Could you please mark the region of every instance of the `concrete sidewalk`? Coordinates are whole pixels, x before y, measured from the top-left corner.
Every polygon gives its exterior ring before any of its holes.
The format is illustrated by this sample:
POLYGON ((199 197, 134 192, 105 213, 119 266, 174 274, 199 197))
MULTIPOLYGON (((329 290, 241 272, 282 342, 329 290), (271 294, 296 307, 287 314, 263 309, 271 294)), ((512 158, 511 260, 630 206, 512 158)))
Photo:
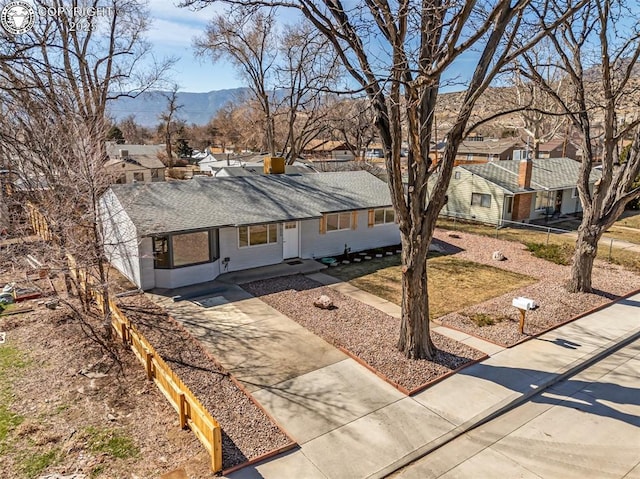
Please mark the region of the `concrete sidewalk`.
MULTIPOLYGON (((277 385, 276 390, 264 389, 255 393, 257 399, 299 442, 301 449, 233 474, 230 478, 356 478, 383 477, 479 425, 523 403, 532 396, 600 359, 620 346, 640 337, 640 293, 601 310, 511 349, 500 351, 487 360, 464 369, 459 373, 412 397, 400 396, 381 381, 370 378, 364 386, 354 391, 342 382, 343 389, 336 389, 327 379, 335 376, 339 363, 277 385), (316 424, 325 424, 330 414, 342 410, 354 414, 345 414, 330 427, 316 428, 316 424), (318 407, 326 398, 332 398, 332 408, 318 407), (369 402, 370 412, 364 414, 364 401, 369 402), (316 398, 314 391, 319 388, 322 394, 316 398), (300 436, 300 431, 306 431, 306 437, 300 436)), ((343 370, 347 381, 361 383, 343 370)))

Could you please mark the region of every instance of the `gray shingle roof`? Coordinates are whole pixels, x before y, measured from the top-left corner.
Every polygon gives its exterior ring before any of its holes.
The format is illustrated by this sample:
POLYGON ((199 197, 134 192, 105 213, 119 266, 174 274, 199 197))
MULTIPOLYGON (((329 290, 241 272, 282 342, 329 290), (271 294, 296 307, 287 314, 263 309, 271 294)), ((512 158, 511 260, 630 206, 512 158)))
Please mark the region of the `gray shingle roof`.
POLYGON ((351 172, 336 172, 307 175, 264 175, 217 178, 197 176, 191 180, 185 181, 112 185, 111 189, 116 196, 142 236, 206 228, 254 224, 321 217, 323 213, 391 206, 391 202, 388 185, 365 171, 351 172))
MULTIPOLYGON (((564 189, 575 187, 578 180, 581 163, 569 158, 549 158, 547 159, 537 159, 533 160, 531 187, 528 191, 553 190, 564 189)), ((506 160, 474 165, 460 165, 459 167, 473 174, 481 177, 497 185, 513 194, 525 191, 518 186, 519 161, 506 160)), ((590 177, 590 183, 597 181, 601 176, 600 170, 592 170, 590 177)))

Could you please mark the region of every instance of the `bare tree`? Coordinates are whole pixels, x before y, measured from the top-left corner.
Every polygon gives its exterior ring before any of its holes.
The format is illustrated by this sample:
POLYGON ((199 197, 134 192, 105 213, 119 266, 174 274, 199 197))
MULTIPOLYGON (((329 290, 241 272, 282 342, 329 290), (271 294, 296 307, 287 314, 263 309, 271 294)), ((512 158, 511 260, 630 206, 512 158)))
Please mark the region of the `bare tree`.
MULTIPOLYGON (((567 18, 549 38, 554 50, 553 62, 540 66, 533 55, 527 54, 523 57, 528 67, 524 73, 552 96, 581 136, 582 162, 577 187, 583 210, 583 217, 578 233, 568 289, 572 292, 588 292, 592 290, 592 269, 601 235, 617 220, 629 202, 640 197, 640 189, 634 182, 640 173, 640 118, 638 114, 640 85, 637 80, 638 62, 640 55, 640 25, 628 20, 634 16, 635 3, 622 0, 591 0, 585 9, 567 18), (541 68, 555 68, 564 74, 563 80, 570 95, 566 98, 558 94, 554 85, 549 83, 541 72, 541 68), (596 140, 603 145, 601 179, 590 189, 590 177, 597 155, 596 140), (632 137, 626 161, 620 162, 623 139, 632 137)), ((566 6, 566 2, 555 2, 552 7, 560 12, 566 6)), ((541 14, 540 23, 543 29, 549 25, 541 14)))
POLYGON ((285 119, 285 140, 281 151, 286 153, 289 165, 293 163, 304 148, 310 141, 329 129, 328 116, 335 98, 326 91, 334 86, 339 76, 339 63, 328 41, 309 24, 300 23, 286 27, 281 37, 280 56, 283 60, 276 66, 277 90, 283 92, 283 99, 278 110, 285 119))
POLYGON ((13 170, 22 183, 26 199, 31 200, 46 219, 60 267, 67 271, 62 265, 69 253, 76 257, 79 265, 93 275, 107 305, 103 318, 105 333, 110 334, 108 274, 103 246, 98 198, 109 184, 103 166, 106 155, 106 128, 105 113, 108 101, 122 95, 134 95, 157 84, 169 63, 141 70, 139 65, 150 49, 142 39, 148 15, 143 5, 136 1, 122 2, 114 0, 100 5, 100 15, 80 18, 81 9, 74 9, 75 2, 37 0, 36 6, 64 13, 43 16, 30 32, 19 36, 5 35, 0 42, 0 54, 7 60, 0 63, 0 105, 7 113, 0 123, 0 140, 6 147, 13 170))
POLYGON ((376 137, 376 129, 374 123, 374 113, 368 100, 360 98, 352 98, 337 102, 332 106, 329 120, 332 130, 337 137, 344 141, 356 159, 359 159, 368 146, 373 142, 376 137))
MULTIPOLYGON (((398 349, 411 359, 433 358, 435 349, 430 336, 426 260, 438 215, 444 204, 458 146, 462 140, 474 104, 501 68, 546 35, 546 31, 524 31, 528 16, 527 10, 535 0, 459 1, 442 2, 435 0, 387 2, 375 0, 345 4, 338 0, 275 0, 240 2, 265 7, 293 7, 328 39, 356 86, 367 95, 375 112, 375 123, 383 146, 392 202, 399 222, 402 246, 402 317, 398 349), (445 74, 460 56, 472 49, 476 51, 475 64, 460 108, 446 138, 447 142, 439 164, 432 164, 429 155, 433 136, 435 105, 445 74), (406 194, 403 180, 401 155, 404 141, 408 142, 408 181, 406 194), (427 185, 432 175, 434 180, 429 197, 427 185)), ((182 3, 204 5, 215 3, 211 0, 195 0, 182 3)), ((537 6, 544 9, 546 2, 536 2, 537 6)))
POLYGON ((195 47, 200 55, 209 54, 214 62, 224 58, 229 60, 241 73, 247 81, 249 89, 264 115, 265 133, 264 145, 272 156, 276 155, 274 116, 272 110, 273 98, 273 67, 276 57, 277 50, 275 46, 275 18, 274 13, 264 14, 260 12, 248 12, 240 9, 235 10, 214 16, 210 22, 203 37, 195 40, 195 47))
POLYGON ((173 138, 179 127, 177 123, 177 112, 184 106, 178 103, 178 85, 175 83, 170 91, 162 93, 162 96, 167 100, 166 109, 158 116, 162 123, 161 125, 165 144, 165 150, 167 157, 168 166, 173 168, 173 138))

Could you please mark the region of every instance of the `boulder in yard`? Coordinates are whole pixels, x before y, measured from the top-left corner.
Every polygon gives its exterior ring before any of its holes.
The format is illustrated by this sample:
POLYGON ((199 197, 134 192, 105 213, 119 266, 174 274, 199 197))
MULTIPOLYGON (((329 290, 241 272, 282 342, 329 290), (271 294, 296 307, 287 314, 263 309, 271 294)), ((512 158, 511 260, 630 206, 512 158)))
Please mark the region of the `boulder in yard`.
POLYGON ((507 259, 501 251, 494 251, 492 255, 492 259, 496 261, 504 261, 507 259))
POLYGON ((320 295, 313 303, 313 305, 318 308, 323 309, 333 309, 334 305, 332 301, 329 297, 325 295, 320 295))

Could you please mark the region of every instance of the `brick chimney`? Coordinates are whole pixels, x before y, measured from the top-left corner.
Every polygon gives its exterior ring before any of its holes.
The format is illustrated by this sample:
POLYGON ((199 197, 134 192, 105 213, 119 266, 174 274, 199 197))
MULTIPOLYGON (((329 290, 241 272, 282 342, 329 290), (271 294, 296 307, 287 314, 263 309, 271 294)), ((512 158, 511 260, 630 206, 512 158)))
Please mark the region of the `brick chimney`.
POLYGON ((529 189, 531 185, 532 168, 533 164, 530 158, 524 157, 526 158, 521 159, 519 163, 518 182, 518 186, 522 189, 529 189))

